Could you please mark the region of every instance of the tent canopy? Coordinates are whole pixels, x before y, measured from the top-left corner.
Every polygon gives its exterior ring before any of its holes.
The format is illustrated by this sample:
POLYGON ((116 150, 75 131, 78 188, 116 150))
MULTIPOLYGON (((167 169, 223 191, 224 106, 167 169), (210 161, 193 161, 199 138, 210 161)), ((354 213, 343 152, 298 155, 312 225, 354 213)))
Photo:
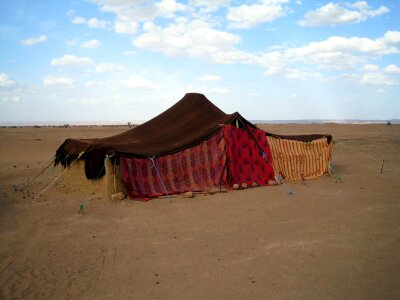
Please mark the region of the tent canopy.
POLYGON ((142 157, 156 157, 174 153, 198 144, 202 142, 220 130, 221 128, 220 124, 229 124, 238 118, 244 124, 253 126, 238 113, 226 114, 207 99, 204 95, 196 93, 188 93, 177 103, 159 115, 145 123, 120 134, 105 138, 89 139, 66 139, 56 152, 56 164, 60 163, 66 165, 73 159, 78 157, 81 152, 85 152, 82 158, 84 158, 86 163, 85 171, 88 179, 95 179, 104 174, 102 168, 104 164, 104 159, 106 155, 120 154, 125 156, 142 157))

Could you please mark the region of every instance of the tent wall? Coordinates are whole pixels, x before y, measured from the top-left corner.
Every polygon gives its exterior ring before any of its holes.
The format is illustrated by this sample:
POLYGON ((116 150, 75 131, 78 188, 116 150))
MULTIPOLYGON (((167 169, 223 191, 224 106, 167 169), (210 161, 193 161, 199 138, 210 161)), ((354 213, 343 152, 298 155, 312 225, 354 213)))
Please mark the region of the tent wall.
POLYGON ((252 186, 254 182, 258 185, 263 186, 268 185, 269 180, 274 180, 274 170, 272 164, 272 158, 265 131, 247 126, 247 128, 238 128, 232 125, 225 125, 223 128, 225 138, 227 146, 227 153, 229 169, 228 173, 230 177, 228 181, 230 186, 237 184, 241 185, 245 182, 248 186, 252 186))
POLYGON ((328 143, 326 137, 307 142, 277 138, 269 136, 265 138, 265 131, 250 129, 255 139, 269 159, 261 158, 258 147, 245 129, 227 125, 212 137, 198 145, 170 155, 159 157, 154 160, 156 169, 150 159, 145 159, 121 157, 119 165, 114 165, 110 159, 105 158, 105 176, 95 180, 87 180, 85 173, 85 160, 80 160, 73 164, 63 175, 62 180, 67 187, 87 193, 96 193, 106 198, 110 199, 113 193, 123 192, 133 198, 139 198, 145 200, 166 194, 165 188, 169 194, 180 193, 188 191, 214 191, 227 188, 237 182, 250 184, 255 181, 260 185, 266 185, 268 180, 273 178, 273 174, 282 174, 285 180, 291 181, 317 178, 329 171, 333 143, 328 143), (272 162, 273 170, 268 162, 272 162))
POLYGON ((326 137, 307 142, 276 138, 271 136, 267 136, 267 139, 271 148, 274 169, 276 174, 282 174, 285 180, 292 181, 298 180, 313 179, 323 175, 329 171, 333 142, 329 143, 326 137))
POLYGON ((120 160, 123 173, 123 180, 126 184, 128 195, 133 198, 140 198, 143 200, 148 200, 154 197, 168 194, 168 195, 190 191, 212 191, 219 190, 226 187, 226 162, 225 141, 223 137, 223 131, 221 130, 210 138, 203 142, 193 147, 181 151, 174 154, 158 157, 153 160, 146 158, 132 158, 122 156, 120 160))
POLYGON ((97 180, 87 180, 85 173, 85 160, 80 160, 76 161, 72 166, 66 167, 69 169, 62 175, 62 180, 65 186, 86 193, 99 193, 103 197, 111 200, 111 195, 119 192, 123 192, 126 194, 125 186, 122 181, 122 174, 121 167, 112 163, 110 159, 106 158, 104 162, 105 166, 105 175, 97 180))

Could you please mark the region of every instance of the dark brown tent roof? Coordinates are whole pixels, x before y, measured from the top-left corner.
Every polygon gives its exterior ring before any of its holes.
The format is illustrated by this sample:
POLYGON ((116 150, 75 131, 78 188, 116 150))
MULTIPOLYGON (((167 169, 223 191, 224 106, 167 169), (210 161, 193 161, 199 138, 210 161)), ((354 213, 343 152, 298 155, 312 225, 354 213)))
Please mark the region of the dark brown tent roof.
POLYGON ((96 139, 67 139, 59 148, 56 153, 56 163, 69 164, 70 161, 78 156, 81 152, 86 151, 82 157, 85 161, 86 174, 89 179, 94 179, 103 175, 104 159, 106 155, 121 154, 130 156, 147 157, 160 156, 173 153, 200 143, 221 129, 220 124, 228 124, 239 117, 243 123, 250 124, 237 113, 230 114, 226 114, 208 100, 204 95, 195 93, 187 93, 180 101, 164 112, 147 122, 134 128, 120 134, 106 138, 96 139))

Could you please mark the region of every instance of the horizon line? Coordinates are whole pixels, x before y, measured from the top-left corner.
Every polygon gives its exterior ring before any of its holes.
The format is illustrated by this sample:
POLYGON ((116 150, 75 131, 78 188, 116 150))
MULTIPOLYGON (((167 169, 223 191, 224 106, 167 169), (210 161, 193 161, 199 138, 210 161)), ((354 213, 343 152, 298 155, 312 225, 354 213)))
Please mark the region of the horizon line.
MULTIPOLYGON (((102 120, 104 121, 4 121, 0 122, 0 127, 10 127, 15 126, 19 127, 48 126, 66 127, 71 126, 135 126, 140 125, 148 121, 141 120, 127 121, 108 121, 102 120)), ((400 124, 400 119, 274 119, 266 120, 258 119, 256 120, 248 120, 254 124, 314 124, 312 123, 321 124, 331 123, 342 124, 384 124, 388 122, 396 124, 400 124)))

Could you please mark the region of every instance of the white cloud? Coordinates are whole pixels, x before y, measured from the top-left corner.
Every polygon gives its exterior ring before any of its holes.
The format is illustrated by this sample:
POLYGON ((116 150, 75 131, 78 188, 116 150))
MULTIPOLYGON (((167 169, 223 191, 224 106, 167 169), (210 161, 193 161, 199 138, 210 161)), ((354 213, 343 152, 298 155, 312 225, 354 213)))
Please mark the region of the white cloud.
POLYGON ((90 66, 94 65, 94 63, 91 58, 85 57, 80 58, 73 55, 65 54, 63 57, 59 58, 55 58, 51 60, 51 65, 58 66, 70 66, 79 67, 90 66))
POLYGON ((144 26, 144 33, 135 38, 133 41, 134 46, 145 49, 157 52, 161 52, 168 56, 184 56, 201 59, 209 62, 220 63, 228 63, 239 62, 248 63, 254 60, 255 56, 251 54, 237 50, 234 46, 240 42, 240 37, 234 34, 213 29, 209 24, 201 20, 195 20, 189 21, 184 18, 178 18, 175 23, 170 24, 163 28, 147 21, 144 26))
POLYGON ((228 0, 191 0, 189 3, 194 6, 201 7, 205 12, 209 12, 216 11, 220 8, 223 7, 228 6, 230 1, 228 0))
POLYGON ((162 87, 160 85, 147 80, 147 79, 144 78, 139 76, 132 76, 126 80, 124 80, 121 82, 124 87, 132 89, 158 90, 162 87))
POLYGON ((156 18, 160 17, 167 18, 174 18, 176 13, 186 11, 187 6, 174 0, 162 0, 157 2, 143 1, 137 1, 119 0, 115 1, 109 0, 92 0, 90 1, 100 6, 101 11, 114 13, 116 16, 116 20, 114 26, 114 30, 118 33, 132 34, 136 32, 139 23, 142 23, 148 21, 152 21, 156 18))
POLYGON ((21 99, 20 96, 15 95, 13 96, 0 96, 1 102, 11 103, 15 103, 20 102, 21 99))
POLYGON ((119 71, 123 70, 123 66, 117 64, 109 63, 101 63, 97 65, 96 64, 95 71, 97 73, 102 73, 106 72, 119 71))
POLYGON ((123 21, 119 20, 115 22, 114 27, 114 31, 119 34, 135 34, 138 28, 138 24, 135 22, 127 21, 123 21))
POLYGON ((84 24, 86 23, 86 19, 82 17, 77 17, 79 16, 75 17, 70 21, 74 24, 84 24))
POLYGON ((376 62, 378 58, 391 54, 399 54, 400 52, 396 43, 400 43, 398 32, 390 31, 380 38, 374 39, 355 37, 346 38, 335 36, 322 41, 309 43, 299 47, 287 47, 267 52, 261 55, 258 60, 258 64, 266 68, 265 75, 272 76, 280 76, 287 79, 297 80, 308 79, 313 79, 321 81, 334 80, 344 80, 353 81, 365 85, 394 85, 399 83, 392 75, 400 74, 400 68, 394 65, 390 65, 383 69, 376 64, 369 63, 370 61, 376 62), (328 70, 331 74, 325 73, 321 73, 328 70), (337 74, 346 70, 346 73, 337 74))
MULTIPOLYGON (((387 55, 400 53, 397 43, 400 43, 400 31, 389 31, 381 37, 375 39, 360 37, 350 37, 332 36, 324 40, 310 43, 297 47, 290 47, 283 45, 261 54, 254 54, 238 50, 237 46, 240 42, 240 37, 234 34, 217 30, 211 27, 210 23, 200 20, 194 20, 190 21, 184 18, 178 18, 175 23, 170 24, 163 28, 149 22, 144 25, 144 33, 134 39, 133 43, 136 47, 163 53, 168 56, 183 56, 195 58, 214 63, 243 63, 262 66, 266 68, 265 75, 276 75, 295 80, 312 78, 322 80, 321 70, 353 70, 360 67, 372 74, 378 67, 367 62, 371 59, 375 59, 387 55), (304 70, 304 65, 312 66, 308 70, 304 70)), ((363 81, 369 84, 372 80, 367 76, 363 81)), ((389 82, 391 81, 376 78, 376 82, 389 82)), ((387 69, 394 71, 394 67, 387 69)))
POLYGON ((16 83, 15 81, 10 79, 7 74, 3 73, 0 73, 0 87, 3 88, 8 88, 12 87, 16 85, 16 83))
POLYGON ((171 18, 173 18, 175 13, 181 11, 185 11, 187 7, 183 4, 179 3, 174 0, 162 0, 159 2, 155 3, 156 10, 157 10, 159 15, 171 18))
MULTIPOLYGON (((390 65, 384 69, 379 68, 377 65, 367 64, 357 71, 356 70, 352 73, 345 73, 333 78, 330 78, 331 80, 342 79, 359 83, 365 85, 396 85, 400 83, 391 75, 396 74, 390 72, 394 70, 395 72, 396 68, 391 67, 395 65, 390 65)), ((398 70, 400 74, 400 67, 398 70)))
POLYGON ((394 44, 400 43, 400 31, 388 31, 389 32, 386 32, 383 38, 380 39, 385 43, 394 44))
POLYGON ((100 47, 100 41, 93 39, 94 40, 85 41, 81 46, 82 48, 86 48, 95 49, 100 47))
POLYGON ((62 86, 66 87, 70 87, 74 86, 75 83, 73 79, 72 78, 64 77, 63 77, 48 76, 43 79, 43 86, 48 87, 56 86, 58 87, 62 87, 62 86))
POLYGON ((21 44, 25 46, 31 46, 40 43, 46 42, 48 40, 47 36, 43 35, 40 36, 36 38, 32 37, 33 38, 28 38, 24 40, 21 41, 21 44))
POLYGON ((367 73, 362 75, 360 79, 361 84, 378 85, 392 85, 397 84, 397 81, 391 77, 383 73, 379 72, 370 72, 372 73, 367 73))
POLYGON ((348 3, 343 4, 343 7, 339 4, 331 2, 315 10, 312 10, 306 13, 303 20, 299 21, 299 25, 312 27, 328 25, 358 23, 366 20, 380 15, 389 12, 388 8, 384 6, 379 7, 378 9, 374 9, 370 7, 366 1, 359 1, 352 4, 348 3))
POLYGON ((91 28, 105 29, 108 26, 109 22, 107 22, 107 21, 95 18, 86 19, 82 17, 77 16, 72 19, 71 18, 71 23, 80 25, 82 24, 86 24, 91 28))
POLYGON ((199 80, 204 81, 219 81, 221 79, 220 76, 216 75, 205 75, 201 77, 200 76, 199 80))
POLYGON ((380 39, 372 40, 374 39, 355 37, 348 38, 337 36, 332 36, 325 40, 320 42, 312 42, 305 46, 297 48, 297 49, 293 51, 307 55, 319 53, 326 53, 345 52, 349 53, 352 52, 356 52, 373 55, 383 55, 399 53, 399 49, 385 43, 380 39))
POLYGON ((282 76, 287 79, 292 80, 303 80, 309 78, 313 78, 317 79, 321 77, 320 73, 315 73, 311 72, 303 71, 297 68, 287 68, 282 66, 280 67, 270 67, 265 71, 264 75, 272 76, 273 75, 278 75, 282 76))
POLYGON ((301 63, 313 65, 319 68, 336 69, 350 69, 355 67, 359 64, 364 62, 370 57, 377 57, 390 54, 395 54, 400 53, 400 51, 393 43, 397 41, 397 32, 390 32, 390 34, 386 33, 383 37, 374 39, 355 37, 349 38, 334 36, 322 41, 316 42, 312 42, 303 46, 298 47, 286 48, 280 50, 268 52, 260 56, 259 60, 259 64, 264 65, 267 69, 267 76, 270 73, 277 73, 273 70, 279 70, 284 68, 288 65, 296 63, 301 63))
POLYGON ((400 67, 397 66, 393 64, 392 64, 388 66, 383 70, 387 73, 392 74, 400 74, 400 67))
POLYGON ((229 20, 231 28, 251 28, 263 23, 268 23, 287 14, 287 10, 282 5, 288 1, 286 0, 266 0, 262 1, 258 1, 258 3, 250 5, 246 4, 234 7, 230 7, 228 10, 227 19, 229 20))
POLYGON ((51 60, 51 65, 57 66, 80 67, 94 67, 90 70, 98 73, 111 72, 123 70, 123 66, 118 64, 110 63, 100 63, 96 64, 91 58, 87 57, 77 57, 73 55, 67 54, 60 58, 55 58, 51 60))
POLYGON ((371 64, 367 64, 363 66, 363 69, 367 71, 377 71, 379 70, 379 66, 377 65, 371 64))
POLYGON ((312 76, 312 74, 302 71, 298 69, 293 68, 289 68, 284 70, 284 77, 288 79, 300 80, 305 79, 308 77, 312 76))
POLYGON ((96 18, 89 18, 91 19, 87 20, 87 24, 90 28, 94 28, 103 29, 107 27, 108 23, 107 21, 98 19, 96 18))

